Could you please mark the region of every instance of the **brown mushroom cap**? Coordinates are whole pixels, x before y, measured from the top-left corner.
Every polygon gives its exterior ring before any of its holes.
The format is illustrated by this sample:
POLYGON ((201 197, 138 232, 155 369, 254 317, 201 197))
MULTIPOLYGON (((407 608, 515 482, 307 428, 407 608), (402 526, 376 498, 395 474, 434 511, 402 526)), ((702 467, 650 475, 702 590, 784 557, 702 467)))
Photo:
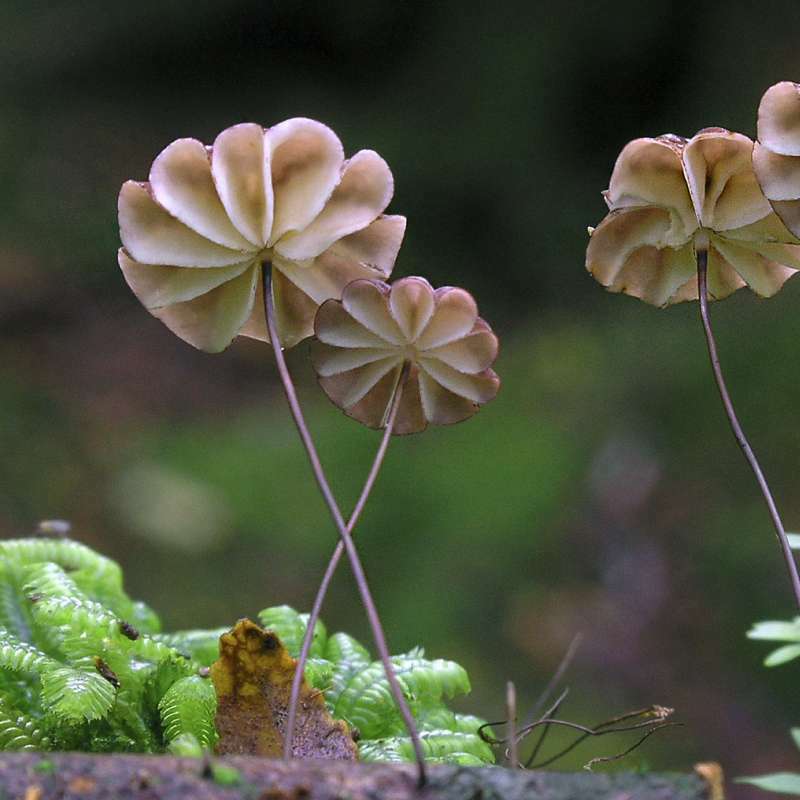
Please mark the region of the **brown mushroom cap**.
POLYGON ((382 428, 404 363, 409 366, 394 430, 398 434, 419 432, 429 424, 453 424, 474 415, 480 406, 494 398, 499 388, 499 379, 490 367, 498 353, 498 342, 487 323, 479 317, 474 298, 462 288, 446 287, 434 290, 423 277, 406 277, 390 285, 376 280, 357 280, 345 287, 341 300, 329 300, 320 306, 315 323, 316 340, 312 344, 312 361, 322 387, 331 400, 348 414, 369 427, 382 428))
POLYGON ((610 291, 626 293, 658 306, 697 299, 696 252, 700 248, 708 250, 708 286, 711 299, 722 299, 746 284, 760 296, 772 296, 800 267, 799 241, 789 232, 771 208, 758 183, 752 164, 753 142, 746 136, 719 128, 705 128, 688 140, 669 134, 661 137, 636 139, 624 147, 617 160, 605 196, 610 212, 591 234, 586 257, 587 270, 610 291))

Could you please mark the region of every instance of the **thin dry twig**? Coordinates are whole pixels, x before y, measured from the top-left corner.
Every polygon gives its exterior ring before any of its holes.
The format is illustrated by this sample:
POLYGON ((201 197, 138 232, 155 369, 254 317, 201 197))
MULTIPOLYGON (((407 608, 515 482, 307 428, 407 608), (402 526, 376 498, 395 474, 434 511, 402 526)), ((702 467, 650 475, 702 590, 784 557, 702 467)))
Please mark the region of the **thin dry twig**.
MULTIPOLYGON (((573 637, 558 666, 532 708, 527 717, 526 725, 535 721, 543 705, 549 698, 568 669, 572 662, 583 638, 582 633, 578 632, 573 637)), ((525 763, 526 768, 532 764, 540 751, 548 735, 550 728, 545 725, 532 751, 525 763)), ((567 688, 553 706, 546 712, 544 716, 550 717, 555 715, 568 693, 567 688)))
POLYGON ((648 738, 664 728, 671 727, 681 727, 681 723, 667 722, 660 725, 657 725, 648 730, 639 740, 622 752, 609 756, 602 756, 594 757, 582 767, 588 771, 592 771, 592 767, 596 764, 601 763, 606 763, 622 759, 638 748, 648 738))
POLYGON ((543 731, 535 745, 532 754, 524 763, 524 768, 541 768, 549 765, 566 755, 588 738, 643 730, 647 733, 639 739, 636 744, 619 754, 608 756, 597 757, 588 762, 587 768, 596 763, 616 760, 629 754, 654 733, 662 728, 680 726, 681 723, 667 722, 668 717, 673 713, 673 709, 655 705, 622 714, 602 722, 592 727, 554 717, 568 694, 566 689, 556 700, 540 719, 523 727, 517 731, 508 720, 487 723, 478 729, 479 736, 488 743, 494 745, 511 744, 513 733, 513 741, 519 742, 539 728, 543 731), (563 727, 575 731, 579 734, 575 740, 555 754, 538 763, 534 763, 546 734, 552 726, 563 727), (498 739, 486 733, 487 727, 509 725, 509 737, 498 739), (623 724, 632 720, 639 720, 630 724, 623 724))
POLYGON ((570 666, 579 648, 583 638, 583 634, 579 631, 573 637, 558 666, 532 708, 526 719, 526 724, 534 722, 541 709, 547 701, 570 666))
MULTIPOLYGON (((590 737, 662 727, 666 725, 665 721, 673 710, 660 706, 654 706, 627 713, 603 722, 591 728, 586 726, 555 719, 543 719, 536 723, 531 730, 540 725, 559 725, 578 731, 580 735, 575 740, 558 752, 537 764, 530 763, 531 768, 541 768, 548 766, 569 753, 590 737), (643 717, 648 717, 630 725, 619 725, 623 722, 643 717)), ((679 723, 669 723, 670 727, 679 723)))
MULTIPOLYGON (((497 721, 484 723, 477 729, 478 736, 486 743, 492 745, 500 745, 506 743, 507 739, 498 739, 487 733, 487 729, 494 727, 500 727, 508 724, 508 720, 505 719, 497 721)), ((557 709, 569 693, 569 689, 565 689, 559 697, 541 719, 549 718, 557 709)), ((523 727, 523 731, 527 731, 530 726, 530 724, 523 727)))
MULTIPOLYGON (((540 735, 534 746, 532 751, 525 763, 525 767, 529 768, 534 762, 544 744, 550 730, 550 726, 544 726, 540 735)), ((548 718, 553 716, 558 713, 570 690, 567 687, 556 700, 550 708, 545 712, 544 717, 548 718)))
POLYGON ((509 746, 506 752, 510 768, 516 769, 520 767, 518 751, 518 742, 516 729, 517 717, 517 704, 515 684, 508 680, 506 688, 506 702, 509 734, 508 738, 509 746))

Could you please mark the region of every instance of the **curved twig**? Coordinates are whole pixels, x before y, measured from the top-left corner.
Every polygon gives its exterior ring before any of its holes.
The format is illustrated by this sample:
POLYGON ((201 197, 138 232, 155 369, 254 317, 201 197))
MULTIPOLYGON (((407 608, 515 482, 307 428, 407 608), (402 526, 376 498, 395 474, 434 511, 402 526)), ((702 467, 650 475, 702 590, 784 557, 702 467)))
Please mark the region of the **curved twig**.
MULTIPOLYGON (((534 762, 550 731, 550 726, 544 726, 543 730, 535 744, 531 753, 525 763, 525 768, 530 768, 534 762)), ((550 708, 545 712, 544 717, 551 717, 558 712, 569 692, 567 687, 550 708)))

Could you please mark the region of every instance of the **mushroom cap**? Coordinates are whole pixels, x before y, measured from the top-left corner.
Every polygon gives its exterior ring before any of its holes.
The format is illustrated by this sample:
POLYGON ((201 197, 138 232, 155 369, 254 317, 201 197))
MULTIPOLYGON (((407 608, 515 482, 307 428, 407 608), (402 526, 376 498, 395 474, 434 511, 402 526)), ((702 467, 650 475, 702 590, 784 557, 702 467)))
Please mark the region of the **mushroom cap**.
POLYGON ((490 367, 497 357, 498 341, 488 324, 480 318, 474 298, 465 290, 449 286, 434 290, 424 277, 405 277, 391 285, 377 280, 355 280, 344 289, 341 300, 330 299, 321 305, 315 320, 316 339, 312 342, 311 357, 321 385, 329 398, 347 414, 373 429, 383 427, 405 363, 408 370, 393 431, 399 435, 421 431, 429 424, 453 424, 474 415, 479 407, 495 397, 501 381, 490 367))
POLYGON ((328 298, 338 297, 346 284, 357 278, 385 278, 390 274, 405 231, 405 218, 383 214, 393 194, 393 177, 385 161, 374 151, 362 150, 346 161, 340 139, 325 124, 298 117, 266 129, 254 123, 237 124, 221 132, 209 148, 194 138, 176 139, 153 162, 147 182, 126 181, 119 194, 119 219, 122 244, 118 259, 126 281, 145 307, 181 338, 204 351, 217 352, 227 347, 238 334, 268 340, 263 309, 262 264, 270 262, 274 276, 272 284, 281 345, 289 347, 312 334, 315 309, 328 298))
POLYGON ((800 236, 800 85, 785 81, 769 88, 762 97, 758 112, 758 141, 755 146, 753 157, 754 170, 762 189, 772 208, 791 232, 796 236, 800 236))
POLYGON ((617 159, 605 197, 610 212, 592 232, 586 255, 586 269, 610 291, 627 293, 659 307, 698 298, 696 252, 700 248, 708 249, 708 286, 711 299, 722 299, 746 284, 760 296, 772 296, 800 266, 799 240, 789 232, 771 208, 760 187, 752 164, 753 142, 744 135, 719 128, 705 128, 688 140, 671 134, 657 137, 636 139, 625 146, 617 159))

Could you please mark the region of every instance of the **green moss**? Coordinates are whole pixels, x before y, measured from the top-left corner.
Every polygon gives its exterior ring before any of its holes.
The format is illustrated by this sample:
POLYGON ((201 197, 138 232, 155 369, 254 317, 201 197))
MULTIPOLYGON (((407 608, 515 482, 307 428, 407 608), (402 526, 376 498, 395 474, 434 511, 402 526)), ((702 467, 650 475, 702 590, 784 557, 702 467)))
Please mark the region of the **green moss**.
MULTIPOLYGON (((140 752, 198 756, 215 748, 216 697, 206 669, 218 656, 218 638, 225 629, 160 633, 160 623, 154 611, 128 597, 123 588, 122 571, 117 564, 76 541, 34 538, 0 542, 0 750, 79 750, 97 752, 140 752)), ((359 730, 361 758, 372 761, 412 760, 413 751, 380 662, 374 661, 365 647, 344 632, 328 636, 324 624, 318 622, 305 677, 312 687, 322 691, 331 714, 359 730)), ((445 702, 456 695, 470 692, 466 671, 453 661, 426 659, 421 648, 393 657, 398 680, 421 730, 425 749, 433 762, 493 764, 492 750, 476 735, 482 720, 452 713, 445 702)), ((260 611, 259 620, 282 640, 291 656, 297 657, 309 618, 286 605, 260 611)), ((217 783, 233 779, 221 766, 217 783)))
POLYGON ((242 780, 240 773, 237 769, 221 764, 211 763, 210 770, 213 782, 221 786, 239 786, 242 780))
MULTIPOLYGON (((124 591, 120 566, 83 545, 70 540, 34 538, 0 541, 0 750, 59 750, 163 752, 174 738, 183 733, 204 732, 203 745, 213 746, 215 703, 198 703, 191 713, 184 714, 172 704, 161 703, 185 679, 200 680, 201 664, 153 635, 161 627, 155 614, 143 604, 132 601, 124 591)), ((187 692, 186 703, 197 701, 196 693, 187 692)))

